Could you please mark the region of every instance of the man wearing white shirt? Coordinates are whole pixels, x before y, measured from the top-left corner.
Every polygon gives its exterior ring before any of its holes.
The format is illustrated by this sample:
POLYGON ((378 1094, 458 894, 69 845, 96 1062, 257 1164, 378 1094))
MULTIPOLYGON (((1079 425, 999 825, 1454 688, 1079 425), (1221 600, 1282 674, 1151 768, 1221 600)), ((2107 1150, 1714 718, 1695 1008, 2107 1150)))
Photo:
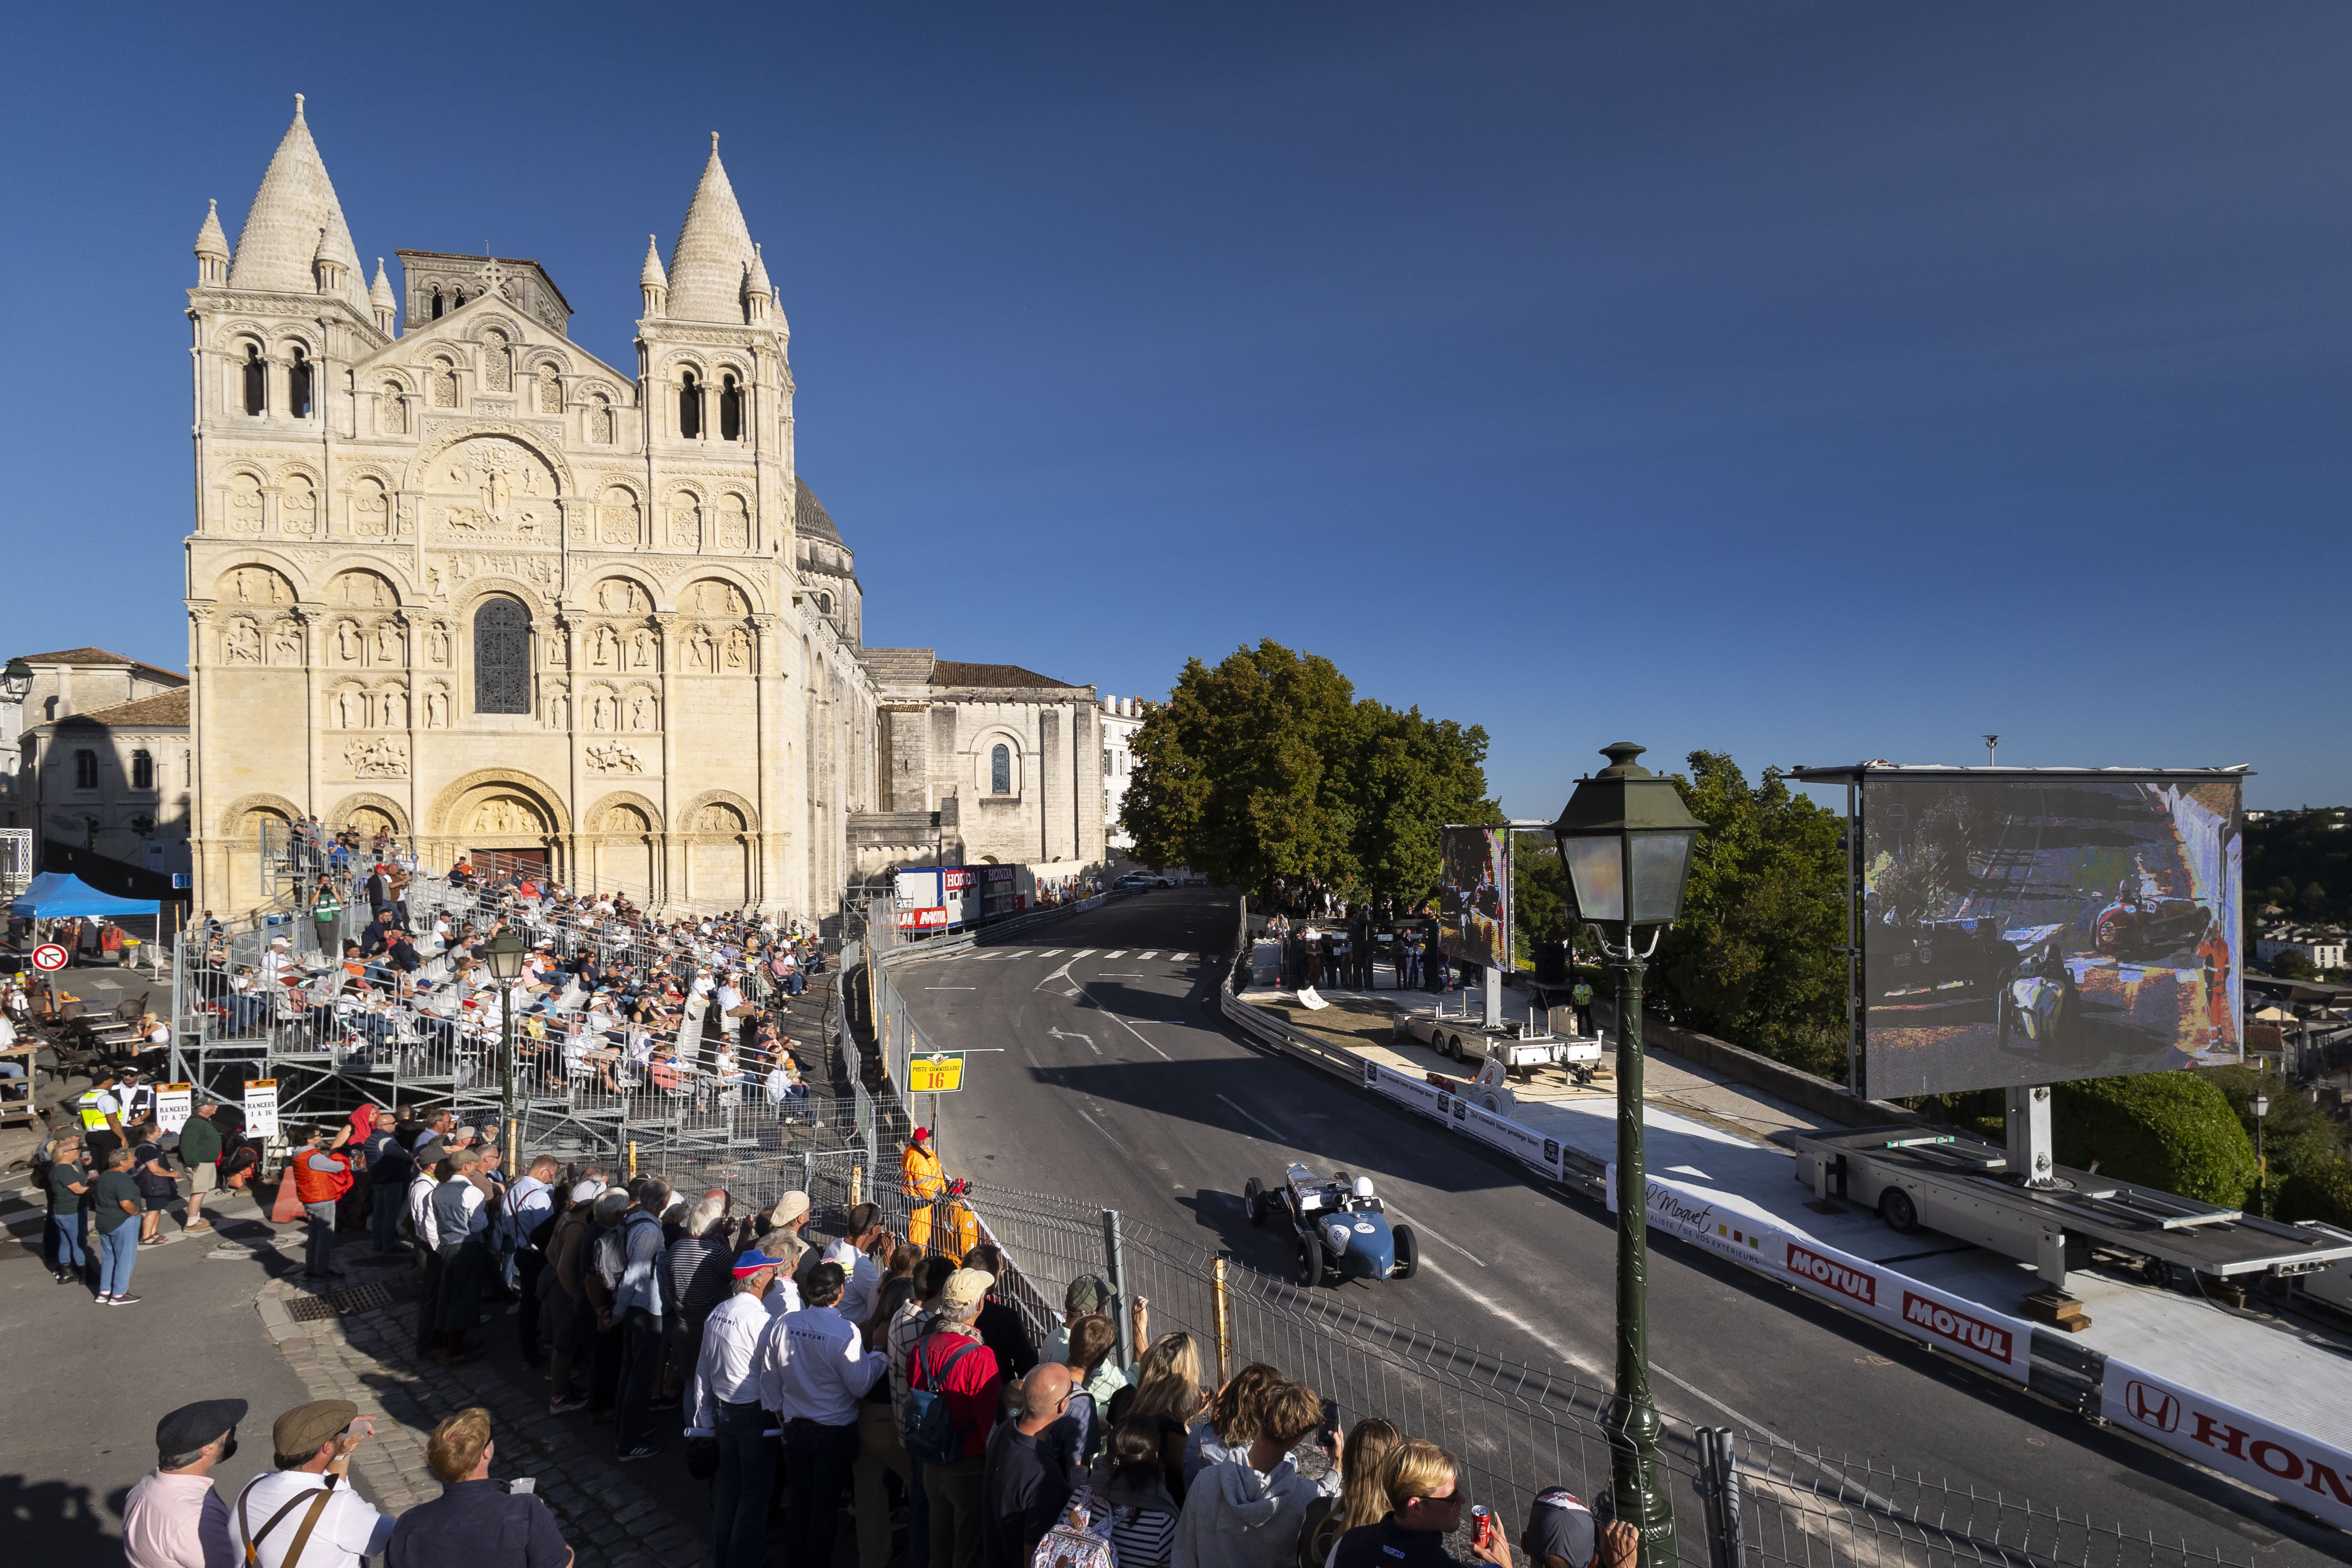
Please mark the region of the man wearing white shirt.
POLYGON ((249 1542, 259 1568, 282 1568, 297 1537, 307 1533, 299 1568, 359 1568, 364 1559, 382 1552, 389 1542, 394 1521, 379 1512, 349 1487, 348 1473, 352 1453, 373 1432, 373 1420, 359 1417, 355 1405, 347 1401, 320 1401, 296 1407, 278 1417, 271 1429, 278 1469, 248 1482, 231 1507, 231 1542, 241 1562, 249 1542))
POLYGON ((793 1563, 831 1563, 836 1518, 857 1451, 858 1404, 887 1369, 886 1354, 864 1350, 859 1330, 836 1310, 845 1281, 839 1265, 827 1262, 812 1270, 803 1295, 811 1305, 774 1320, 766 1337, 782 1337, 785 1350, 773 1372, 762 1363, 762 1400, 777 1410, 783 1426, 788 1470, 793 1480, 786 1520, 784 1561, 793 1563))
POLYGON ((509 1186, 501 1201, 501 1226, 508 1249, 513 1253, 517 1266, 519 1303, 517 1334, 524 1365, 536 1366, 540 1356, 539 1276, 546 1258, 530 1238, 552 1214, 551 1183, 561 1167, 554 1156, 543 1154, 533 1159, 526 1174, 509 1186))
POLYGON ((437 1232, 432 1205, 433 1194, 439 1182, 434 1165, 446 1151, 436 1134, 427 1134, 420 1142, 414 1172, 405 1193, 406 1211, 416 1257, 418 1312, 417 1350, 420 1358, 436 1340, 440 1274, 437 1232))
POLYGON ((862 1325, 869 1315, 880 1287, 880 1271, 870 1253, 883 1231, 880 1207, 868 1202, 852 1206, 846 1217, 845 1235, 828 1245, 822 1260, 843 1268, 845 1284, 837 1310, 845 1321, 862 1325))
POLYGON ((772 1321, 762 1301, 775 1288, 781 1260, 756 1249, 740 1255, 733 1267, 733 1291, 707 1319, 687 1396, 688 1436, 712 1436, 719 1444, 719 1466, 713 1495, 712 1538, 715 1568, 762 1568, 767 1500, 772 1488, 773 1457, 765 1436, 770 1423, 761 1398, 760 1354, 766 1347, 782 1352, 781 1333, 770 1348, 766 1331, 772 1321))

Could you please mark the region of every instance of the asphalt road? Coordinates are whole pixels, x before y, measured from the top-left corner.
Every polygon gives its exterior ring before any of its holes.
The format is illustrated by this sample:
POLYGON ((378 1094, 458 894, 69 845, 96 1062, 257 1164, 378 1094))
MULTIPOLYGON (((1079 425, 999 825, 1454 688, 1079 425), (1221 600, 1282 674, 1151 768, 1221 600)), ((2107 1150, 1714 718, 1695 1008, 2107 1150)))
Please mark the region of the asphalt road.
MULTIPOLYGON (((896 973, 910 1012, 933 1045, 977 1051, 961 1093, 941 1099, 935 1117, 947 1169, 1000 1186, 1071 1195, 1139 1216, 1286 1279, 1294 1258, 1287 1235, 1247 1226, 1239 1197, 1245 1176, 1274 1182, 1291 1160, 1373 1175, 1395 1218, 1409 1220, 1422 1237, 1423 1268, 1412 1280, 1339 1285, 1370 1311, 1531 1363, 1570 1366, 1605 1388, 1613 1364, 1614 1220, 1596 1205, 1531 1186, 1517 1166, 1231 1029, 1217 1014, 1213 990, 1231 944, 1233 905, 1223 894, 1166 889, 1125 900, 965 955, 907 964, 896 973)), ((2317 1562, 2345 1555, 2347 1540, 2203 1472, 1654 1232, 1648 1313, 1654 1391, 1668 1422, 1764 1429, 1790 1441, 2103 1520, 2244 1562, 2317 1562)))

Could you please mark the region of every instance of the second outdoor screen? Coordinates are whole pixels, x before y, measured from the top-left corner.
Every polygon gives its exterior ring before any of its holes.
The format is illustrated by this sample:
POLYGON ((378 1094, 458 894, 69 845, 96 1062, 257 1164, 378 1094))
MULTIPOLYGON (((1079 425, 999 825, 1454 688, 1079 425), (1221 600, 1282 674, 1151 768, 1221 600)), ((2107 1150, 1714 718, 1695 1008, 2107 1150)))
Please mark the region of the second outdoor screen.
POLYGON ((2239 1060, 2240 785, 2237 780, 1870 779, 1864 784, 1865 1064, 1867 1093, 1886 1098, 2149 1072, 2239 1060))

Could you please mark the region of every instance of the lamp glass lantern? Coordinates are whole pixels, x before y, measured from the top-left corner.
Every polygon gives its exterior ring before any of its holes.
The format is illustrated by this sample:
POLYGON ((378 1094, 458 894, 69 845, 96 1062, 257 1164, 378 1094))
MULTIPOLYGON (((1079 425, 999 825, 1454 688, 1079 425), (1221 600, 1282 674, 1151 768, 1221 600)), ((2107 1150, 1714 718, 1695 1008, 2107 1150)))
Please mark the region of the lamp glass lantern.
POLYGON ((477 950, 495 979, 503 984, 517 980, 522 972, 528 950, 520 936, 511 931, 501 931, 491 937, 477 950))
POLYGON ((2257 1120, 2266 1118, 2270 1106, 2270 1098, 2265 1094, 2258 1094, 2252 1099, 2252 1109, 2257 1120))
POLYGON ((1675 781, 1655 774, 1634 761, 1645 749, 1627 742, 1602 748, 1612 765, 1580 783, 1552 828, 1570 879, 1580 919, 1591 923, 1664 924, 1678 918, 1697 835, 1704 826, 1684 805, 1675 781))

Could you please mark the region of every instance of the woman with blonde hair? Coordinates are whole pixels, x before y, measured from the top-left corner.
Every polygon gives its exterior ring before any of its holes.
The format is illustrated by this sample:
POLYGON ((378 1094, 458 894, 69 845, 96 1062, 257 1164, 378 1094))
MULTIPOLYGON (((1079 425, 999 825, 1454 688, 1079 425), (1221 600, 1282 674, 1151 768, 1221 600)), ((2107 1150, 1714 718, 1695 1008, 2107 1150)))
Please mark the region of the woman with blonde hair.
POLYGON ((1383 1475, 1388 1458, 1403 1442, 1402 1435, 1391 1423, 1375 1416, 1360 1420, 1348 1433, 1337 1467, 1342 1475, 1342 1490, 1336 1500, 1320 1500, 1312 1506, 1301 1534, 1298 1560, 1303 1568, 1327 1568, 1341 1535, 1363 1525, 1377 1524, 1390 1508, 1383 1475))
POLYGON ((1132 1387, 1114 1393, 1108 1415, 1113 1427, 1128 1420, 1151 1421, 1160 1434, 1161 1460, 1171 1494, 1181 1506, 1183 1498, 1184 1459, 1191 1424, 1200 1416, 1209 1401, 1209 1393, 1202 1384, 1202 1363, 1197 1344, 1188 1332, 1171 1332, 1152 1342, 1134 1369, 1132 1387))

